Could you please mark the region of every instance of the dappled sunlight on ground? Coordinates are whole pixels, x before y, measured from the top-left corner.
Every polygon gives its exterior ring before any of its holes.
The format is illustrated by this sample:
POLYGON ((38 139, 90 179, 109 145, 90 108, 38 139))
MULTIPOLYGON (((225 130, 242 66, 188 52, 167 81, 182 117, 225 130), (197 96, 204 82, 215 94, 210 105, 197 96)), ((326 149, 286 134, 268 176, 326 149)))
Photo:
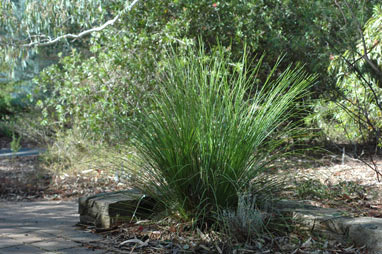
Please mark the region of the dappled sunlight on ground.
MULTIPOLYGON (((313 167, 295 168, 281 173, 291 179, 292 195, 296 199, 304 199, 314 205, 325 207, 333 207, 349 211, 358 216, 382 217, 382 182, 378 181, 376 173, 364 163, 358 160, 350 158, 346 158, 343 164, 341 161, 337 162, 325 161, 322 166, 313 167)), ((375 162, 379 169, 382 170, 382 159, 378 158, 375 162)))

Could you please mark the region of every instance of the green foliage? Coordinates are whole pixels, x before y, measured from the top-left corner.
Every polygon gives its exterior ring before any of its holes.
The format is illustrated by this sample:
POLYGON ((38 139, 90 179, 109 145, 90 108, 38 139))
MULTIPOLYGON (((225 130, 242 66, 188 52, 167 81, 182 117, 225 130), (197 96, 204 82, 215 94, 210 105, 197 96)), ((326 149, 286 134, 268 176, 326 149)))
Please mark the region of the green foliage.
POLYGON ((121 156, 122 151, 126 151, 127 149, 122 150, 120 145, 109 146, 96 140, 90 140, 88 136, 79 128, 74 128, 63 133, 59 133, 55 136, 54 143, 50 145, 46 153, 41 155, 41 159, 44 165, 52 172, 57 174, 64 173, 71 175, 75 175, 79 172, 85 171, 91 169, 99 169, 106 172, 112 172, 119 169, 121 164, 117 162, 119 157, 121 156))
MULTIPOLYGON (((10 0, 6 0, 0 7, 4 15, 0 17, 0 25, 7 36, 3 38, 10 40, 14 43, 0 44, 2 55, 4 62, 17 64, 20 59, 27 59, 47 50, 52 52, 48 55, 54 55, 57 50, 67 52, 64 48, 79 47, 87 48, 92 38, 86 37, 79 40, 65 40, 57 45, 43 49, 34 47, 30 48, 24 47, 19 44, 37 41, 45 42, 49 38, 54 38, 66 34, 75 34, 104 23, 117 15, 121 15, 119 21, 112 27, 105 28, 106 33, 93 33, 92 35, 104 41, 112 40, 122 34, 128 38, 129 43, 120 48, 135 50, 135 46, 151 51, 159 48, 166 43, 172 43, 183 42, 201 37, 207 47, 216 45, 218 39, 223 46, 230 46, 234 57, 239 60, 244 43, 256 52, 267 52, 263 68, 269 71, 282 52, 288 52, 285 63, 291 61, 296 62, 300 61, 306 63, 308 71, 324 73, 328 63, 329 52, 326 40, 341 41, 344 37, 348 38, 356 32, 353 26, 349 27, 341 25, 342 15, 351 16, 348 12, 341 12, 337 10, 332 0, 309 2, 304 0, 212 1, 175 1, 171 0, 157 1, 141 1, 130 11, 126 13, 126 8, 131 2, 124 1, 78 0, 72 1, 66 0, 59 3, 53 0, 38 1, 34 0, 27 0, 21 1, 17 4, 10 0)), ((357 1, 356 17, 361 19, 368 17, 372 6, 378 1, 357 1)))
MULTIPOLYGON (((130 59, 130 66, 134 63, 128 51, 123 53, 118 49, 111 48, 106 52, 102 52, 95 43, 92 49, 93 56, 87 58, 75 51, 70 55, 61 59, 59 63, 44 70, 36 81, 39 89, 37 94, 40 98, 36 100, 36 105, 42 109, 43 118, 42 124, 55 130, 65 131, 65 129, 74 127, 80 129, 91 139, 96 139, 100 141, 119 142, 128 138, 126 133, 122 133, 121 129, 128 119, 134 118, 135 111, 146 104, 144 97, 150 94, 138 91, 141 89, 148 92, 149 88, 134 86, 134 75, 144 75, 144 71, 138 72, 143 66, 134 68, 135 74, 130 73, 126 63, 130 59)), ((140 59, 138 64, 144 62, 144 59, 140 59)), ((147 71, 152 70, 147 67, 147 71)))
MULTIPOLYGON (((0 56, 1 62, 5 62, 10 66, 21 65, 27 68, 27 60, 34 57, 40 53, 41 49, 37 47, 29 47, 24 45, 33 42, 46 42, 53 38, 66 34, 74 34, 94 26, 100 25, 100 22, 107 20, 109 16, 115 14, 115 6, 119 6, 119 12, 125 5, 126 1, 109 1, 93 0, 89 1, 77 0, 73 1, 66 0, 58 2, 53 0, 35 1, 37 0, 4 0, 0 5, 0 24, 2 36, 0 38, 0 56)), ((64 40, 54 46, 57 48, 50 47, 41 50, 46 51, 52 50, 57 53, 57 49, 63 50, 68 41, 64 40)), ((79 46, 85 42, 74 42, 72 45, 79 46)))
MULTIPOLYGON (((372 68, 361 56, 366 53, 361 39, 357 42, 355 50, 351 49, 347 50, 343 55, 338 55, 332 56, 332 60, 328 71, 336 78, 336 88, 338 93, 334 100, 328 101, 325 97, 317 102, 314 109, 315 113, 310 120, 315 121, 328 137, 334 141, 348 141, 361 143, 368 142, 375 142, 382 127, 382 123, 380 120, 382 116, 382 82, 381 72, 375 72, 372 68)), ((376 5, 372 16, 365 25, 363 33, 368 56, 373 63, 380 69, 382 65, 381 59, 382 53, 382 37, 379 30, 382 24, 382 6, 376 5)))
MULTIPOLYGON (((287 1, 283 0, 261 1, 230 1, 226 2, 192 1, 140 1, 131 12, 122 13, 121 22, 86 39, 91 45, 88 51, 86 42, 76 51, 66 55, 57 65, 45 70, 36 82, 45 96, 38 104, 44 115, 43 123, 60 130, 77 125, 93 138, 104 140, 120 140, 119 131, 126 121, 134 117, 135 111, 147 105, 146 98, 150 97, 150 91, 157 88, 154 78, 157 71, 156 63, 165 58, 164 49, 168 46, 183 47, 190 44, 195 44, 196 38, 201 38, 207 49, 213 48, 218 42, 228 49, 232 62, 240 59, 244 43, 252 50, 259 52, 267 51, 258 78, 265 81, 269 71, 277 60, 280 52, 289 51, 280 69, 288 67, 284 63, 300 61, 307 63, 306 67, 312 71, 325 70, 328 59, 326 49, 316 37, 322 27, 330 34, 338 28, 332 21, 337 14, 331 6, 331 1, 314 2, 315 8, 304 1, 287 1), (326 18, 312 20, 310 16, 322 16, 326 18), (304 31, 299 34, 295 31, 304 31), (319 52, 312 51, 313 48, 319 52)), ((92 10, 94 16, 100 15, 105 19, 104 11, 116 14, 125 6, 116 1, 113 5, 103 4, 101 10, 92 10)), ((82 6, 70 16, 74 23, 85 24, 83 28, 89 28, 93 23, 83 17, 76 19, 81 14, 82 6)), ((79 5, 81 1, 74 1, 69 6, 63 5, 59 7, 64 16, 79 5)), ((65 28, 69 23, 61 23, 65 28)), ((49 27, 42 20, 44 27, 49 27)))
POLYGON ((6 137, 11 138, 12 136, 12 131, 9 127, 8 123, 4 121, 0 121, 0 137, 6 137))
POLYGON ((14 154, 15 153, 19 151, 21 147, 20 143, 21 139, 21 136, 17 137, 16 138, 16 134, 13 132, 12 136, 12 140, 10 144, 11 150, 14 154))
MULTIPOLYGON (((137 105, 137 101, 131 102, 130 93, 149 96, 148 92, 155 88, 153 77, 156 71, 155 63, 164 57, 163 50, 168 44, 176 47, 191 44, 201 38, 207 49, 212 48, 219 42, 231 52, 230 58, 234 61, 240 59, 244 43, 253 52, 267 52, 258 77, 264 81, 281 52, 288 52, 280 69, 284 69, 289 62, 303 62, 309 72, 326 72, 329 53, 325 38, 342 39, 344 34, 352 35, 356 29, 344 27, 338 20, 342 20, 342 14, 334 8, 331 0, 320 1, 312 3, 300 0, 240 1, 213 2, 209 1, 141 1, 129 12, 125 12, 129 2, 123 1, 78 0, 57 2, 52 0, 39 1, 27 0, 18 2, 7 0, 0 6, 5 15, 0 18, 0 23, 8 37, 13 43, 0 44, 0 54, 7 66, 14 64, 23 65, 21 59, 55 59, 58 51, 68 58, 62 60, 58 66, 44 72, 37 83, 45 94, 52 97, 38 103, 44 110, 44 124, 53 123, 68 127, 78 124, 87 132, 95 132, 97 137, 102 137, 102 132, 107 128, 116 129, 101 122, 118 122, 117 116, 134 115, 133 109, 143 105, 137 105), (75 41, 64 41, 56 45, 42 48, 25 48, 19 44, 39 40, 43 41, 68 33, 76 33, 102 24, 120 13, 120 20, 106 29, 75 41), (77 53, 73 53, 72 48, 77 48, 77 53), (89 102, 88 107, 82 104, 89 102)), ((357 16, 366 16, 374 1, 361 1, 357 16)), ((322 83, 318 90, 322 91, 326 83, 322 83)), ((33 60, 26 67, 35 66, 33 60)), ((138 101, 145 103, 145 98, 138 101)))
MULTIPOLYGON (((289 52, 285 57, 285 63, 292 62, 303 62, 310 73, 316 72, 325 73, 329 62, 330 49, 326 40, 338 41, 344 44, 344 38, 350 38, 356 34, 353 23, 351 26, 342 24, 343 14, 351 18, 350 12, 340 12, 331 0, 317 1, 291 0, 227 1, 174 1, 166 0, 164 1, 147 1, 136 6, 131 12, 126 14, 127 22, 120 27, 124 26, 143 40, 150 37, 155 42, 150 44, 149 48, 164 42, 174 43, 178 40, 193 39, 201 37, 206 47, 214 47, 218 42, 231 50, 233 59, 240 59, 244 43, 254 52, 266 52, 263 68, 265 78, 267 73, 276 62, 280 53, 289 52)), ((373 4, 378 1, 359 1, 354 13, 363 23, 364 17, 369 17, 373 4)), ((321 83, 322 88, 326 88, 325 83, 321 83)), ((325 79, 326 75, 320 78, 325 79)))
POLYGON ((8 86, 2 85, 2 89, 0 91, 0 120, 4 120, 3 118, 7 117, 5 116, 9 114, 10 114, 12 110, 11 101, 12 101, 11 92, 13 89, 8 86))
POLYGON ((296 193, 299 198, 312 198, 327 199, 331 197, 331 194, 330 189, 327 185, 323 184, 318 180, 312 179, 308 179, 308 180, 297 183, 296 193))
POLYGON ((22 139, 30 144, 39 144, 39 146, 45 146, 52 143, 52 139, 56 133, 53 133, 51 129, 45 127, 40 124, 42 120, 41 112, 27 111, 28 112, 19 113, 10 116, 9 119, 0 122, 0 133, 11 138, 14 133, 22 137, 22 139))
MULTIPOLYGON (((207 55, 204 49, 171 52, 160 64, 163 68, 158 79, 159 91, 152 96, 153 109, 143 108, 138 117, 138 121, 130 123, 128 131, 133 135, 132 142, 137 151, 138 161, 132 182, 145 192, 158 198, 169 210, 184 218, 192 218, 200 222, 209 221, 223 209, 236 208, 239 194, 249 190, 252 180, 262 174, 267 168, 268 163, 274 158, 273 152, 284 143, 285 137, 292 134, 293 128, 297 123, 291 123, 289 118, 296 115, 296 101, 303 96, 312 80, 299 69, 288 68, 279 77, 274 77, 277 65, 273 68, 265 83, 258 83, 256 75, 260 71, 261 61, 257 63, 255 69, 249 71, 246 56, 240 62, 232 63, 222 47, 207 55), (283 132, 274 132, 279 128, 283 132)), ((256 189, 256 183, 252 188, 256 189)))
POLYGON ((1 89, 0 90, 0 120, 5 120, 11 116, 20 112, 28 110, 28 106, 31 104, 28 96, 30 94, 29 90, 31 89, 31 85, 26 82, 10 82, 8 83, 0 84, 1 89))

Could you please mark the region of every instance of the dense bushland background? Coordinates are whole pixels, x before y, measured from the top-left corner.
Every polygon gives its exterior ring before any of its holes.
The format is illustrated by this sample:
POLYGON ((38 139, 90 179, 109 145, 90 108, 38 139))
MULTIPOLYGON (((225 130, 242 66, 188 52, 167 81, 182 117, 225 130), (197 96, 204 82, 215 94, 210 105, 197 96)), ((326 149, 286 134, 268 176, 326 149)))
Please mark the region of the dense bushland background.
MULTIPOLYGON (((37 108, 41 123, 57 132, 78 128, 92 140, 111 142, 122 138, 119 130, 128 119, 134 116, 134 111, 145 105, 145 100, 155 88, 154 74, 161 68, 159 64, 165 55, 166 47, 198 43, 200 38, 208 50, 219 44, 228 50, 233 63, 239 59, 245 45, 252 56, 266 54, 258 79, 264 79, 281 54, 285 56, 280 71, 290 63, 302 63, 307 73, 319 73, 319 80, 312 88, 312 100, 312 111, 307 120, 308 127, 321 129, 323 135, 322 140, 329 139, 336 142, 354 142, 358 143, 375 141, 375 135, 367 131, 379 132, 375 120, 381 110, 378 106, 379 102, 370 97, 370 89, 366 88, 360 93, 355 91, 365 86, 365 81, 356 76, 361 74, 377 88, 378 76, 363 58, 355 62, 360 73, 346 62, 365 54, 359 29, 365 38, 370 58, 378 64, 380 52, 379 38, 380 8, 376 1, 362 1, 356 6, 346 2, 338 3, 328 0, 318 2, 273 0, 269 1, 228 1, 224 2, 202 1, 195 3, 191 1, 148 1, 139 3, 129 12, 123 13, 118 23, 90 36, 69 44, 62 42, 52 47, 38 48, 38 52, 29 50, 31 56, 44 55, 48 53, 50 58, 56 59, 57 64, 46 69, 32 81, 37 91, 33 91, 27 81, 3 82, 1 91, 0 106, 2 114, 12 115, 13 113, 37 108), (371 122, 362 128, 351 112, 356 111, 364 115, 365 109, 371 122), (348 101, 357 100, 367 108, 357 108, 348 101), (341 110, 333 110, 338 103, 345 107, 341 110), (363 135, 374 136, 362 141, 363 135), (357 92, 358 99, 351 94, 357 92)), ((24 27, 55 34, 74 32, 102 23, 99 19, 104 20, 117 14, 124 6, 122 2, 103 3, 98 1, 84 5, 83 1, 66 2, 49 13, 52 22, 44 21, 38 14, 39 8, 49 8, 55 4, 48 1, 39 7, 25 8, 29 3, 32 7, 33 1, 20 1, 24 7, 24 16, 19 17, 24 27), (91 9, 94 17, 84 18, 85 8, 91 9), (59 17, 71 18, 70 22, 65 23, 59 17), (59 31, 57 25, 63 25, 59 31)), ((14 31, 4 17, 5 31, 14 31)), ((3 47, 3 56, 16 48, 3 47)), ((19 60, 16 70, 22 64, 24 53, 19 60)), ((9 69, 9 65, 4 65, 3 74, 9 69)), ((14 36, 24 37, 19 30, 14 36)), ((126 134, 122 134, 123 138, 128 138, 126 134)))

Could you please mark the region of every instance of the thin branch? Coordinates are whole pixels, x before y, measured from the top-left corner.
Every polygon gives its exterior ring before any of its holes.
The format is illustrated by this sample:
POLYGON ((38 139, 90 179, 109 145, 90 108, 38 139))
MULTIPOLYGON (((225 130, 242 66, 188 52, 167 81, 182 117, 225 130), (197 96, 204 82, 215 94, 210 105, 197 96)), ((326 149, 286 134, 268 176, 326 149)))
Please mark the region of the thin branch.
POLYGON ((351 70, 353 70, 359 79, 365 83, 368 87, 372 93, 378 109, 382 111, 382 106, 379 100, 379 97, 373 87, 371 83, 367 80, 366 79, 358 68, 353 64, 345 57, 341 54, 339 50, 337 50, 335 46, 328 40, 326 40, 326 41, 331 48, 332 48, 338 53, 342 60, 346 61, 345 62, 351 70))
MULTIPOLYGON (((94 32, 98 32, 115 23, 119 18, 121 14, 120 12, 119 14, 112 19, 108 21, 102 25, 88 30, 86 30, 78 34, 66 34, 58 37, 52 40, 47 40, 49 41, 43 42, 39 41, 31 42, 28 44, 24 44, 20 46, 25 47, 42 46, 46 46, 54 44, 64 39, 77 39, 85 36, 90 34, 94 32)), ((135 0, 127 7, 126 11, 129 12, 132 8, 139 0, 135 0)))
POLYGON ((338 8, 344 20, 346 26, 347 22, 347 19, 345 14, 342 9, 342 8, 338 2, 337 0, 333 1, 335 2, 335 4, 338 8))
POLYGON ((364 51, 363 57, 366 61, 378 75, 382 76, 382 73, 380 69, 369 59, 368 55, 368 51, 365 38, 363 32, 362 27, 354 13, 349 5, 347 1, 344 1, 351 14, 354 21, 356 22, 357 26, 357 30, 361 38, 362 43, 364 51))
MULTIPOLYGON (((359 58, 355 59, 352 64, 352 65, 356 64, 359 60, 364 59, 364 55, 361 54, 357 52, 358 55, 360 55, 359 58)), ((371 52, 379 43, 379 41, 377 42, 371 47, 370 48, 369 50, 364 53, 367 54, 371 52)), ((381 30, 380 28, 379 30, 381 30)))
MULTIPOLYGON (((356 64, 360 59, 364 59, 368 63, 372 63, 368 57, 368 55, 378 43, 378 42, 373 45, 368 52, 362 28, 359 22, 356 18, 349 5, 346 0, 344 2, 349 10, 350 10, 353 17, 357 23, 358 31, 361 37, 364 50, 364 55, 359 54, 356 49, 356 53, 361 56, 359 59, 353 59, 353 63, 341 54, 341 52, 332 44, 330 40, 325 39, 326 43, 339 54, 342 59, 347 65, 351 71, 353 71, 356 75, 361 81, 361 83, 365 90, 368 88, 372 93, 375 101, 377 105, 378 109, 382 111, 382 106, 379 101, 379 97, 377 96, 376 92, 373 88, 371 83, 365 78, 361 71, 357 68, 356 64)), ((362 128, 362 125, 367 124, 372 127, 376 135, 376 145, 381 138, 379 128, 375 128, 370 119, 366 109, 360 105, 356 105, 351 101, 344 95, 341 92, 340 95, 356 107, 359 112, 353 112, 344 105, 340 103, 336 103, 359 122, 360 128, 362 128), (361 115, 362 115, 367 119, 362 119, 361 115)), ((380 182, 382 177, 382 173, 379 169, 374 159, 373 155, 369 152, 370 162, 368 162, 361 157, 363 156, 359 156, 359 160, 363 162, 367 166, 375 172, 378 182, 380 182)), ((346 16, 343 11, 339 3, 335 0, 335 3, 343 16, 346 24, 346 16)), ((382 72, 375 66, 377 70, 374 69, 372 64, 371 66, 379 75, 382 72)), ((364 143, 366 143, 365 136, 361 135, 364 143)), ((322 29, 318 29, 323 35, 322 29)))

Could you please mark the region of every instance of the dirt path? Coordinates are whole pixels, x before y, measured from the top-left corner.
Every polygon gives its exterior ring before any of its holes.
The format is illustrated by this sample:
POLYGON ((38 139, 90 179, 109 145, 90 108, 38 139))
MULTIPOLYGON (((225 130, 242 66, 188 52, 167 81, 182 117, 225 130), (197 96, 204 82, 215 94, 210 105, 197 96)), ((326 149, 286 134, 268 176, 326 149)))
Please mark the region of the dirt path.
POLYGON ((0 200, 9 201, 55 200, 70 200, 85 195, 90 195, 107 191, 116 191, 125 189, 127 184, 120 181, 116 181, 112 173, 96 169, 88 169, 83 172, 79 172, 67 174, 64 172, 57 174, 48 170, 40 158, 34 156, 18 157, 0 157, 0 200))

